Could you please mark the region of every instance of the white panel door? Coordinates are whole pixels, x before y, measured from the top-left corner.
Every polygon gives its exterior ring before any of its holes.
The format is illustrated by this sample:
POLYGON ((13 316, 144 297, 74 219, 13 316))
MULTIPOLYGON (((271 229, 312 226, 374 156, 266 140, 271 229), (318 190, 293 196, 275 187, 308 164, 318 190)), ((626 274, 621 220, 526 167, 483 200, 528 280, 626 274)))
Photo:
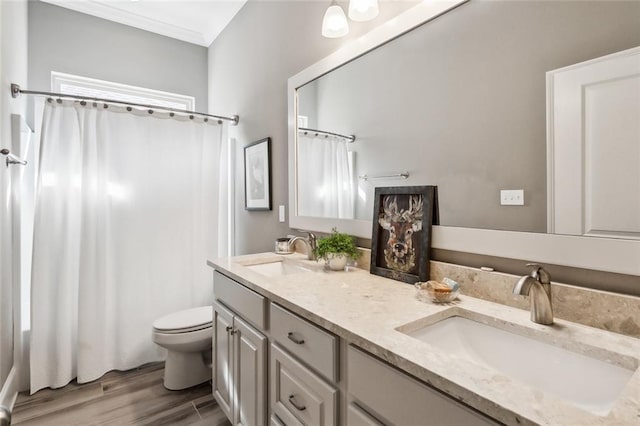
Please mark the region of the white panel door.
POLYGON ((548 230, 553 233, 628 238, 640 238, 640 47, 549 72, 547 76, 548 90, 548 212, 548 230))

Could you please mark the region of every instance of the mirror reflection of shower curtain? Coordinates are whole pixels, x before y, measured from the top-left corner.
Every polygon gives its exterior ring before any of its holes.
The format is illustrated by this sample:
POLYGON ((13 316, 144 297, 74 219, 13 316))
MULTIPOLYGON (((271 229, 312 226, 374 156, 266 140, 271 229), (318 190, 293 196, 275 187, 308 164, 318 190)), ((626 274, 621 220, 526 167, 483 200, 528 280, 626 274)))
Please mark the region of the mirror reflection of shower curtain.
POLYGON ((164 354, 151 340, 152 323, 159 317, 178 310, 212 304, 210 273, 205 260, 225 253, 226 213, 228 196, 220 185, 225 176, 218 176, 224 166, 220 153, 226 149, 226 126, 187 119, 170 119, 166 114, 141 112, 127 113, 116 107, 98 108, 65 101, 61 104, 48 103, 44 111, 35 217, 32 279, 31 393, 45 387, 62 387, 75 377, 81 383, 93 380, 114 369, 124 370, 162 359, 164 354))
POLYGON ((354 153, 348 151, 346 141, 338 137, 312 136, 300 134, 298 140, 298 215, 350 219, 354 219, 355 191, 353 158, 354 153))

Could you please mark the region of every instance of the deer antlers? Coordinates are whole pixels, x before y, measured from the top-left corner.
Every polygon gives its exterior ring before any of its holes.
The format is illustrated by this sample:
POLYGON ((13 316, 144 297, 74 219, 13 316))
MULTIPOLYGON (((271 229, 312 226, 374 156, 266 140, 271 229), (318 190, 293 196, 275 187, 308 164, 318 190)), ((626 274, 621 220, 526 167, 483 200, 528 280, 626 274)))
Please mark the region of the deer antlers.
POLYGON ((423 214, 423 207, 424 205, 422 196, 418 195, 409 197, 409 207, 407 210, 403 209, 399 211, 397 203, 397 196, 391 196, 389 195, 384 197, 383 202, 384 218, 391 222, 410 222, 421 221, 423 214))

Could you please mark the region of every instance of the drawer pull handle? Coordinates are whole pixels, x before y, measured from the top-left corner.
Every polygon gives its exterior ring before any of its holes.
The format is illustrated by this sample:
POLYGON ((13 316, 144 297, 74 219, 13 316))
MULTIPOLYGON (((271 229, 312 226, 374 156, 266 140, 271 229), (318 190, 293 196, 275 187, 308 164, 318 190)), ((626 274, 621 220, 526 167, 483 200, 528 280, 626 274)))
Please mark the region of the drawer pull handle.
POLYGON ((305 343, 304 339, 299 339, 294 336, 293 332, 288 332, 287 336, 289 340, 290 340, 299 345, 300 345, 305 343))
POLYGON ((288 399, 289 401, 297 410, 302 411, 306 410, 306 406, 301 406, 297 404, 295 400, 295 396, 293 395, 294 394, 290 395, 288 399))

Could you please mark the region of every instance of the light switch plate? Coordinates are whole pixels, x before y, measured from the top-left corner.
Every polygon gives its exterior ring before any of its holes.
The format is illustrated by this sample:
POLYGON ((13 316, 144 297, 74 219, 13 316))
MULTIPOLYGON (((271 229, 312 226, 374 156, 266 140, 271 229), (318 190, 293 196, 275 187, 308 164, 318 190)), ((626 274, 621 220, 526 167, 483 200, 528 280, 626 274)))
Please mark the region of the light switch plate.
POLYGON ((283 205, 279 205, 279 222, 285 222, 285 206, 283 205))
POLYGON ((520 189, 518 190, 500 190, 500 205, 515 205, 524 206, 524 190, 520 189))

